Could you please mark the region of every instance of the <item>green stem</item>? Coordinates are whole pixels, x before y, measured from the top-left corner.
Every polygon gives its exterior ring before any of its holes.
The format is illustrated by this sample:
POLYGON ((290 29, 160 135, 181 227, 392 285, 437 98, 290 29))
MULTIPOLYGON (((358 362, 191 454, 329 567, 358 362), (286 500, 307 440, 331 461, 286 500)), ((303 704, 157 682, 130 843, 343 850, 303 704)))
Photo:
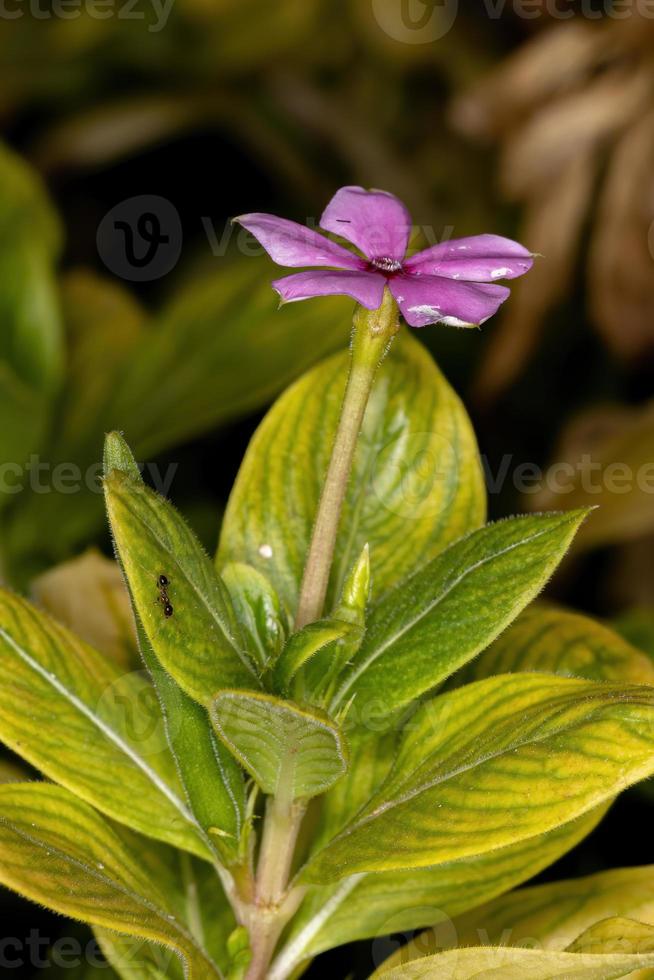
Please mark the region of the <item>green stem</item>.
POLYGON ((249 911, 249 928, 252 957, 245 980, 264 980, 281 932, 296 910, 303 896, 303 891, 294 889, 289 890, 288 885, 297 838, 306 807, 302 802, 289 800, 283 792, 268 799, 256 879, 254 902, 249 911))
POLYGON ((322 617, 342 509, 358 439, 376 372, 398 328, 398 310, 390 292, 386 288, 381 306, 373 312, 358 306, 355 313, 350 368, 338 427, 314 526, 303 577, 295 625, 297 630, 322 617))

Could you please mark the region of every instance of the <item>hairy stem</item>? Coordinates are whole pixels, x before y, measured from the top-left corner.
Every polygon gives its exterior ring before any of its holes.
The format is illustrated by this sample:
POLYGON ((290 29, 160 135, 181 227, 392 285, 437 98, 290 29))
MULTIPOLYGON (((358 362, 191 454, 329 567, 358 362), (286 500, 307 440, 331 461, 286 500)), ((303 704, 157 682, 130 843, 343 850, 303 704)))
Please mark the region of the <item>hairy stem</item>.
POLYGON ((350 368, 338 427, 314 526, 303 577, 295 625, 297 630, 322 616, 334 554, 342 507, 346 492, 358 439, 376 372, 398 328, 398 311, 390 292, 386 288, 381 306, 373 312, 358 305, 355 313, 350 368))
POLYGON ((254 901, 249 910, 249 928, 252 957, 245 980, 264 980, 281 932, 296 910, 303 896, 303 891, 296 889, 288 890, 288 884, 298 834, 306 807, 303 803, 291 800, 283 792, 268 800, 265 818, 256 878, 254 901))

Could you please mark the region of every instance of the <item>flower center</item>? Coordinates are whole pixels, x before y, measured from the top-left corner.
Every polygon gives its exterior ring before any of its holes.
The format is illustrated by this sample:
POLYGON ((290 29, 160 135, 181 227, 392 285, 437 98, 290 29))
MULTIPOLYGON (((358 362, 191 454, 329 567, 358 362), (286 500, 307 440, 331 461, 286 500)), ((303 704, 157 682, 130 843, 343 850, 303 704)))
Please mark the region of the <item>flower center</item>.
POLYGON ((388 256, 382 256, 380 257, 376 257, 370 260, 373 267, 382 271, 389 273, 394 273, 400 271, 402 268, 402 263, 388 256))

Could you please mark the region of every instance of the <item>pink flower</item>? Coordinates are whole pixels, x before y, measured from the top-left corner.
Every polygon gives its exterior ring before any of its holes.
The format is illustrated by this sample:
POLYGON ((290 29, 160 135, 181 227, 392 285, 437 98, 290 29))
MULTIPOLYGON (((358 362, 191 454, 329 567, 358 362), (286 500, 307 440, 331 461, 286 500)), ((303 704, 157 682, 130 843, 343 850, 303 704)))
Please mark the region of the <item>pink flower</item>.
POLYGON ((359 249, 363 256, 353 253, 313 230, 289 220, 262 213, 245 214, 235 219, 255 236, 276 263, 288 267, 323 267, 286 276, 271 283, 283 302, 293 302, 317 296, 345 294, 372 311, 381 305, 384 288, 388 286, 408 324, 419 327, 434 323, 465 327, 481 324, 494 314, 511 293, 507 287, 497 284, 495 280, 515 278, 530 270, 534 255, 515 241, 489 234, 443 242, 407 258, 406 253, 411 230, 411 217, 402 202, 390 193, 348 185, 336 192, 320 219, 320 227, 347 240, 359 249))

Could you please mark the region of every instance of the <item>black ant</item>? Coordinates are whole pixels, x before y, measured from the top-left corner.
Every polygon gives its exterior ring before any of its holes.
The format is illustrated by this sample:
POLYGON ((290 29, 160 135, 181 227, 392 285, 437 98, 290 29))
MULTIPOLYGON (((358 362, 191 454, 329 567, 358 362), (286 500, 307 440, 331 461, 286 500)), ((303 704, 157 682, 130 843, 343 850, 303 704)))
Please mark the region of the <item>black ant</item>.
POLYGON ((169 600, 168 591, 169 580, 165 574, 160 574, 157 579, 157 583, 160 593, 157 601, 162 604, 165 617, 170 618, 173 614, 173 607, 169 600))

